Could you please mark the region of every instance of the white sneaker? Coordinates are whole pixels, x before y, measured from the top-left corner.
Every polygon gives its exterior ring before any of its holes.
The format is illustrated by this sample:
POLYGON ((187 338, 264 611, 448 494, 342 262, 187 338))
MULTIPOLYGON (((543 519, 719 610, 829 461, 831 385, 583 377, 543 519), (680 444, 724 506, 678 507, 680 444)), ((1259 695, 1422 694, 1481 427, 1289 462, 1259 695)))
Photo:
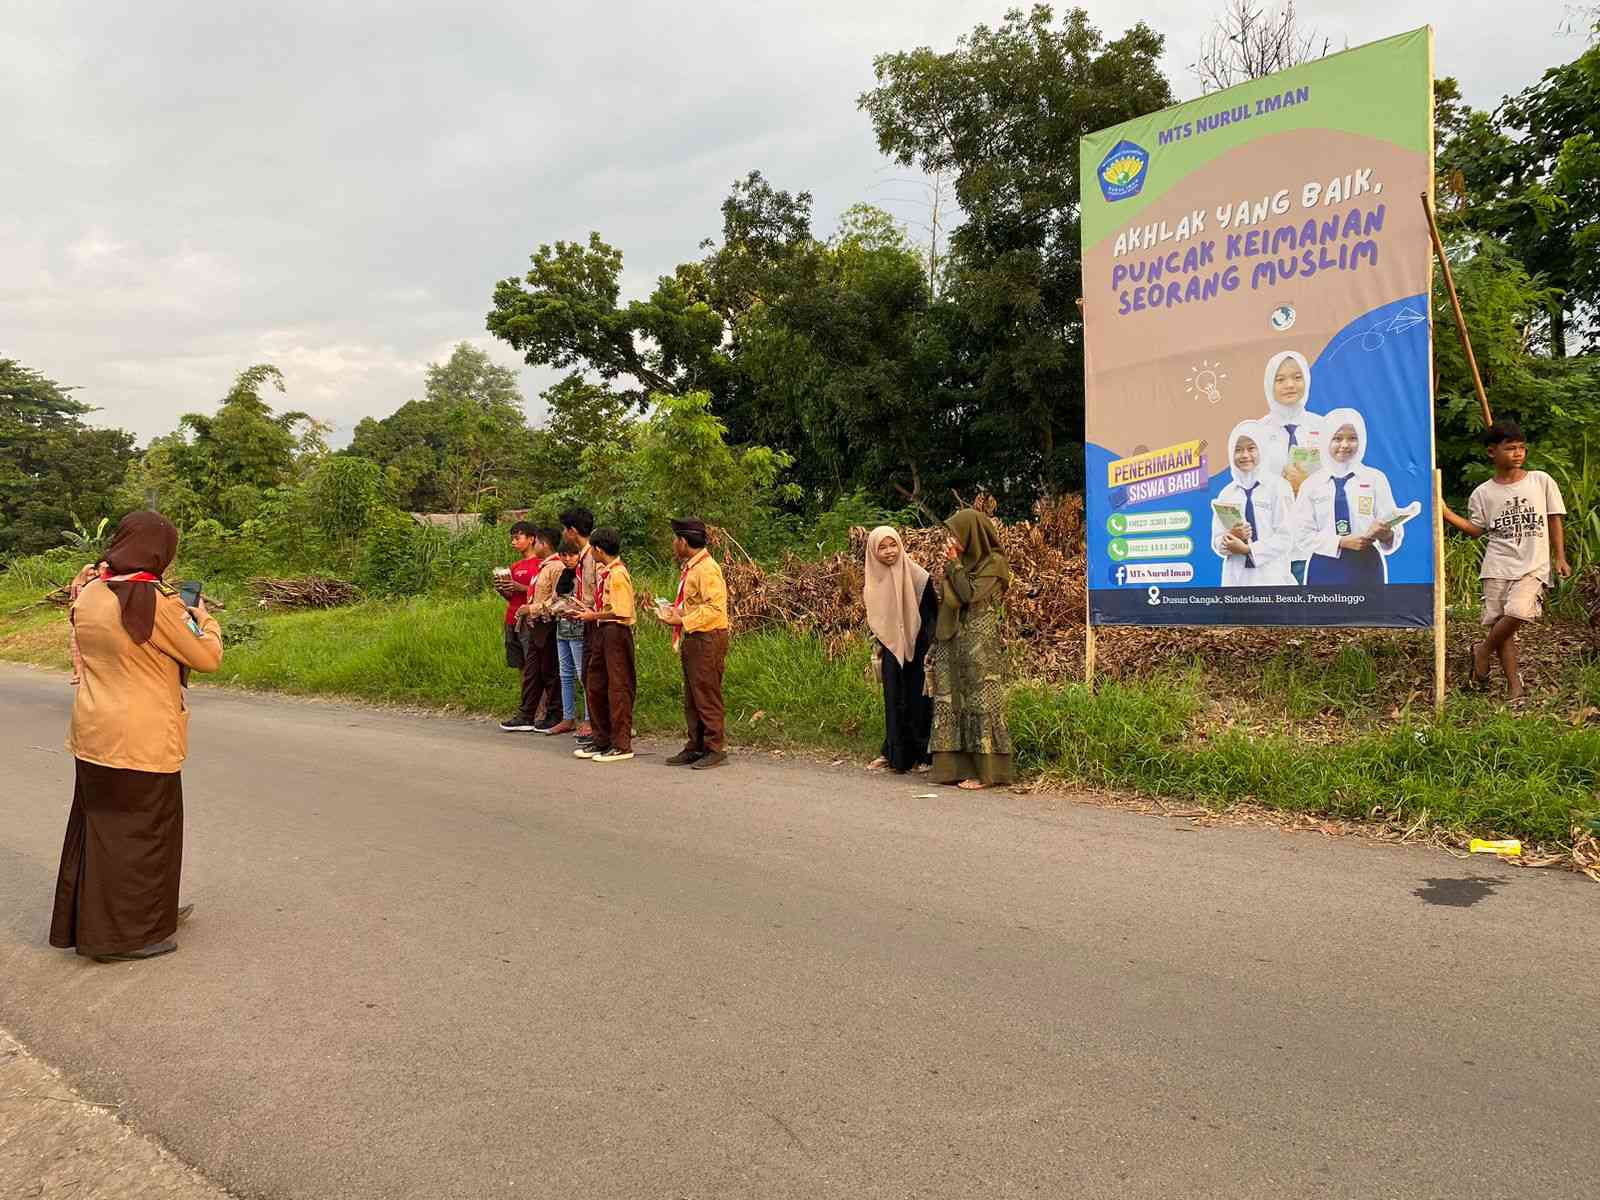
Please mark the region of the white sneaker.
POLYGON ((594 761, 598 763, 610 763, 631 760, 634 756, 633 751, 623 751, 612 749, 592 756, 594 761))

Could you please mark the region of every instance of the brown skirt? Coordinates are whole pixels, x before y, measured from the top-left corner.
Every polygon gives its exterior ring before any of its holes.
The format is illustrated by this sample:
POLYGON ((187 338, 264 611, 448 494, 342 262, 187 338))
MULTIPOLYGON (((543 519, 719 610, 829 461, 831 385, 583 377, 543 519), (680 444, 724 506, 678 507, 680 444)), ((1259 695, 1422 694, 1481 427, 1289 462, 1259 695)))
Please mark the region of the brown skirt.
POLYGON ((183 841, 182 775, 109 768, 77 759, 75 789, 60 862, 49 943, 88 956, 126 953, 171 938, 176 930, 183 841))

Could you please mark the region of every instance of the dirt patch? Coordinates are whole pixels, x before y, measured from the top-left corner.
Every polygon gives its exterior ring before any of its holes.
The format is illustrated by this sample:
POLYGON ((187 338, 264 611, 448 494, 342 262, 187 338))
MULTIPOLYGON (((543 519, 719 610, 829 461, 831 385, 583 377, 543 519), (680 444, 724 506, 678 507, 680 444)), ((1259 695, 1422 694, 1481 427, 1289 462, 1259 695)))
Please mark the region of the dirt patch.
POLYGON ((155 1142, 136 1133, 118 1118, 118 1105, 89 1100, 68 1085, 56 1071, 33 1057, 5 1031, 0 1029, 0 1196, 25 1200, 224 1200, 232 1195, 208 1181, 155 1142))

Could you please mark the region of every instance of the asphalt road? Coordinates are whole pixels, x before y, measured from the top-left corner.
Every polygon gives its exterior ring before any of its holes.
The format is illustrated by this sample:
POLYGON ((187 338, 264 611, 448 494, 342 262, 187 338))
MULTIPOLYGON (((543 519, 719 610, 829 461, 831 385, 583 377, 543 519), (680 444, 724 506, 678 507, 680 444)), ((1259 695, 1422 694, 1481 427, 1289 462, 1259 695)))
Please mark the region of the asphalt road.
POLYGON ((959 792, 750 755, 715 773, 675 772, 656 754, 609 767, 572 760, 547 739, 503 734, 486 724, 197 691, 187 771, 186 896, 200 905, 175 954, 147 964, 97 965, 46 945, 49 904, 72 775, 61 741, 71 696, 62 676, 5 668, 0 670, 0 1022, 82 1089, 240 1195, 280 1198, 705 1197, 1594 1197, 1600 890, 1578 877, 1270 829, 1211 829, 1054 798, 959 792))

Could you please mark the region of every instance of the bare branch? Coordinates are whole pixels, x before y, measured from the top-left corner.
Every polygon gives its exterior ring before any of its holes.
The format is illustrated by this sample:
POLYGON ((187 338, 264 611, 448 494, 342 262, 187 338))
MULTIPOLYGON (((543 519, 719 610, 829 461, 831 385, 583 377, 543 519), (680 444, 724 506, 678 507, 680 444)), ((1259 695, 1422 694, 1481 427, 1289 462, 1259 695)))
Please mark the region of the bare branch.
POLYGON ((1330 38, 1320 37, 1314 29, 1301 29, 1294 0, 1283 0, 1276 9, 1253 0, 1227 0, 1227 5, 1202 42, 1200 54, 1191 67, 1206 94, 1325 56, 1333 46, 1330 38))

